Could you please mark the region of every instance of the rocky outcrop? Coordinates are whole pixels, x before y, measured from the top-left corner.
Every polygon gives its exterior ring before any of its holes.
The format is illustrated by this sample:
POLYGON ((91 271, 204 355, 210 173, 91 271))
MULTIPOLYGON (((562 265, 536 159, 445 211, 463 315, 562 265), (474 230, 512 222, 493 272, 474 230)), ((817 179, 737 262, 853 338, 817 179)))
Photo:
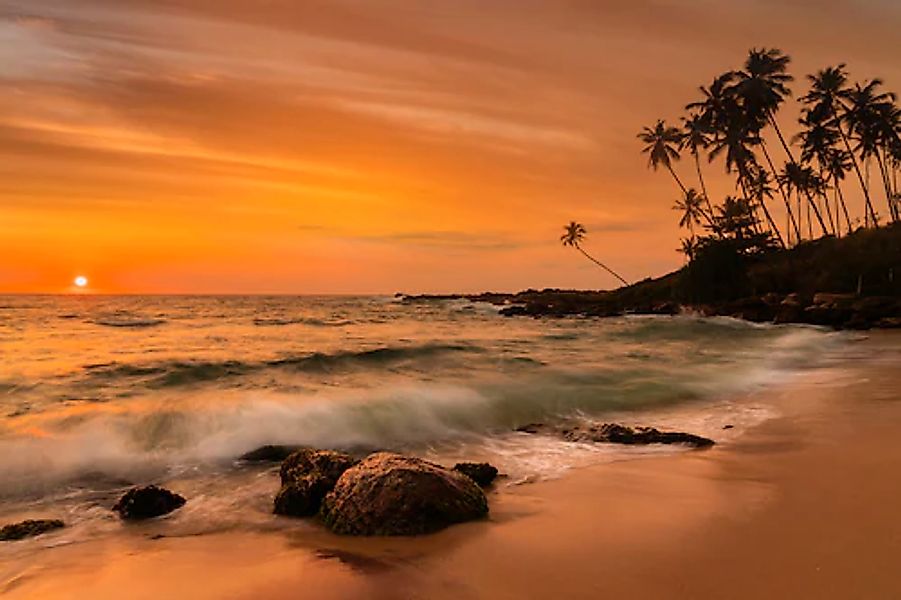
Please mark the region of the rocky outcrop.
POLYGON ((535 423, 520 427, 516 431, 532 434, 541 433, 551 435, 557 435, 568 441, 574 442, 611 443, 628 445, 671 444, 679 444, 697 448, 709 447, 716 443, 711 439, 688 433, 681 432, 661 431, 652 427, 639 427, 633 428, 618 424, 608 423, 597 425, 582 424, 576 425, 555 426, 538 423, 535 423))
POLYGON ((302 517, 315 515, 327 493, 333 489, 341 475, 356 462, 351 456, 342 453, 326 450, 300 449, 289 455, 283 462, 280 469, 281 487, 274 501, 274 513, 287 516, 302 517))
POLYGON ((498 474, 498 469, 487 463, 481 463, 463 462, 454 465, 453 470, 461 473, 472 479, 478 485, 483 488, 489 486, 494 481, 498 474))
POLYGON ((321 514, 324 522, 334 532, 347 535, 415 535, 434 532, 456 523, 482 518, 488 513, 487 501, 483 492, 469 476, 417 458, 382 452, 371 455, 343 473, 334 488, 324 499, 321 514))
POLYGON ((27 520, 13 524, 9 524, 0 528, 0 541, 14 541, 43 534, 47 532, 65 527, 64 521, 53 519, 41 519, 39 520, 27 520))
POLYGON ((186 502, 185 498, 166 489, 153 485, 133 488, 124 494, 112 509, 119 513, 120 517, 126 520, 140 520, 152 518, 167 514, 183 506, 186 502))

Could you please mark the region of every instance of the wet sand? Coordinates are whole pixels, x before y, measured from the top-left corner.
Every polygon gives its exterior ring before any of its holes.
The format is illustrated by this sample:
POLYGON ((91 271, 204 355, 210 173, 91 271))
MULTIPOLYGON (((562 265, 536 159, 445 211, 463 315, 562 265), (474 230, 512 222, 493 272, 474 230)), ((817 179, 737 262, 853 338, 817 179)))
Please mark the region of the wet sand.
POLYGON ((572 471, 560 480, 503 488, 491 494, 491 520, 463 525, 426 538, 369 540, 341 538, 311 527, 268 532, 238 530, 195 537, 151 539, 153 525, 139 526, 102 540, 36 551, 0 563, 0 594, 10 598, 271 598, 638 598, 901 598, 901 476, 901 334, 876 333, 857 345, 843 366, 815 371, 796 384, 770 393, 781 415, 758 426, 731 443, 708 450, 618 462, 572 471))

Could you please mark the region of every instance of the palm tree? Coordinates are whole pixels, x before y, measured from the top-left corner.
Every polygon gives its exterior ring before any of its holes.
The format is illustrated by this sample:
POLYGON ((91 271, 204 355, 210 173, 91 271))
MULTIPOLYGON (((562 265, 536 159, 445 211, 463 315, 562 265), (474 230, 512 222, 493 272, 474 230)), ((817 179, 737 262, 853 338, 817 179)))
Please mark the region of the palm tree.
POLYGON ((826 167, 831 155, 834 151, 839 138, 838 132, 825 121, 815 112, 806 109, 799 121, 803 128, 793 139, 801 142, 801 165, 812 165, 815 161, 818 167, 818 185, 814 186, 816 190, 823 198, 829 222, 832 227, 833 233, 837 235, 837 222, 838 212, 836 207, 836 219, 834 220, 825 191, 825 177, 826 167))
POLYGON ((851 160, 865 198, 866 216, 873 220, 874 226, 878 227, 878 222, 864 177, 857 160, 852 150, 848 136, 842 127, 842 113, 846 110, 843 102, 849 94, 847 87, 847 75, 844 62, 835 67, 828 67, 819 71, 813 75, 808 75, 808 79, 811 83, 811 89, 806 95, 800 98, 801 102, 807 105, 821 118, 829 119, 833 123, 841 138, 851 160))
POLYGON ((656 171, 659 165, 665 166, 668 170, 680 188, 683 194, 688 191, 671 166, 673 161, 678 161, 680 157, 678 149, 683 134, 678 128, 667 126, 664 120, 658 120, 653 128, 645 127, 637 136, 646 146, 641 152, 649 155, 649 166, 656 171))
POLYGON ((852 233, 852 224, 845 201, 841 186, 841 182, 845 177, 845 173, 852 170, 851 159, 846 151, 835 148, 830 151, 824 158, 824 169, 828 177, 827 181, 831 180, 832 185, 836 201, 836 215, 840 204, 845 219, 848 233, 852 233))
POLYGON ((770 184, 771 180, 769 173, 763 168, 755 164, 749 173, 749 185, 750 191, 757 203, 762 209, 769 225, 776 237, 781 247, 785 248, 786 244, 766 205, 766 199, 772 199, 773 195, 773 189, 770 184))
POLYGON ((857 84, 844 96, 845 111, 842 117, 848 127, 850 135, 857 140, 856 150, 864 162, 874 155, 877 160, 885 189, 888 208, 893 221, 897 221, 888 174, 881 152, 884 139, 883 121, 889 115, 894 107, 895 95, 888 92, 881 92, 879 88, 883 82, 878 79, 874 79, 863 85, 857 84))
POLYGON ((702 204, 703 200, 701 195, 694 189, 689 189, 685 194, 681 200, 677 200, 673 209, 683 212, 679 222, 679 226, 689 229, 692 238, 694 238, 694 225, 700 225, 702 216, 713 229, 714 225, 710 217, 705 212, 702 204))
POLYGON ((699 155, 701 150, 708 148, 710 144, 710 130, 707 122, 700 113, 693 113, 688 117, 683 117, 682 138, 680 144, 680 149, 688 149, 691 153, 694 159, 700 186, 710 214, 712 214, 713 210, 702 172, 699 155))
POLYGON ((787 86, 794 78, 785 71, 791 59, 779 49, 750 49, 743 70, 736 73, 735 92, 742 98, 744 110, 748 119, 759 124, 761 130, 767 122, 773 127, 789 159, 795 161, 775 118, 775 114, 779 107, 791 93, 787 86))
POLYGON ((587 234, 586 228, 579 223, 572 221, 568 225, 564 226, 565 233, 559 239, 564 246, 572 247, 578 250, 587 258, 604 269, 619 280, 624 285, 628 286, 629 284, 626 280, 607 266, 591 256, 582 248, 581 244, 587 234))

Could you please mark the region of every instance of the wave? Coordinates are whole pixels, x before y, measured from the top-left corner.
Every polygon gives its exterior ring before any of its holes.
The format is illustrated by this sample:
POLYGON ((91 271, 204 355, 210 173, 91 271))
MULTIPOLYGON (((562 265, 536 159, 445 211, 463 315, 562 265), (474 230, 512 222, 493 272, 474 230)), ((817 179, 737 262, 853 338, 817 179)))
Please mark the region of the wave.
POLYGON ((163 319, 147 318, 102 318, 91 321, 94 324, 106 327, 121 328, 146 328, 158 326, 167 322, 163 319))
POLYGON ((324 373, 349 369, 381 367, 406 361, 427 359, 448 353, 472 353, 482 351, 476 346, 453 344, 423 344, 412 346, 391 346, 359 351, 346 351, 329 354, 318 352, 257 362, 233 360, 215 361, 192 361, 174 360, 151 364, 102 363, 82 366, 92 378, 113 379, 144 378, 147 386, 156 388, 176 386, 238 376, 267 369, 278 368, 310 373, 324 373))
POLYGON ((356 322, 349 320, 326 320, 314 318, 302 318, 255 318, 253 321, 255 326, 268 327, 284 326, 297 324, 318 327, 342 327, 354 325, 356 322))

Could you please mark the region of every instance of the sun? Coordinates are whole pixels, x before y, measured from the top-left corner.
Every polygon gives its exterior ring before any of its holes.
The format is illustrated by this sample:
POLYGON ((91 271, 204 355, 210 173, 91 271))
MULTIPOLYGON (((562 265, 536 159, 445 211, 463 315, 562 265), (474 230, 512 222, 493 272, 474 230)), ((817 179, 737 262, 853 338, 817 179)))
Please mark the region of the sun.
POLYGON ((79 288, 83 288, 87 286, 88 284, 88 279, 84 276, 78 275, 74 280, 74 285, 79 288))

